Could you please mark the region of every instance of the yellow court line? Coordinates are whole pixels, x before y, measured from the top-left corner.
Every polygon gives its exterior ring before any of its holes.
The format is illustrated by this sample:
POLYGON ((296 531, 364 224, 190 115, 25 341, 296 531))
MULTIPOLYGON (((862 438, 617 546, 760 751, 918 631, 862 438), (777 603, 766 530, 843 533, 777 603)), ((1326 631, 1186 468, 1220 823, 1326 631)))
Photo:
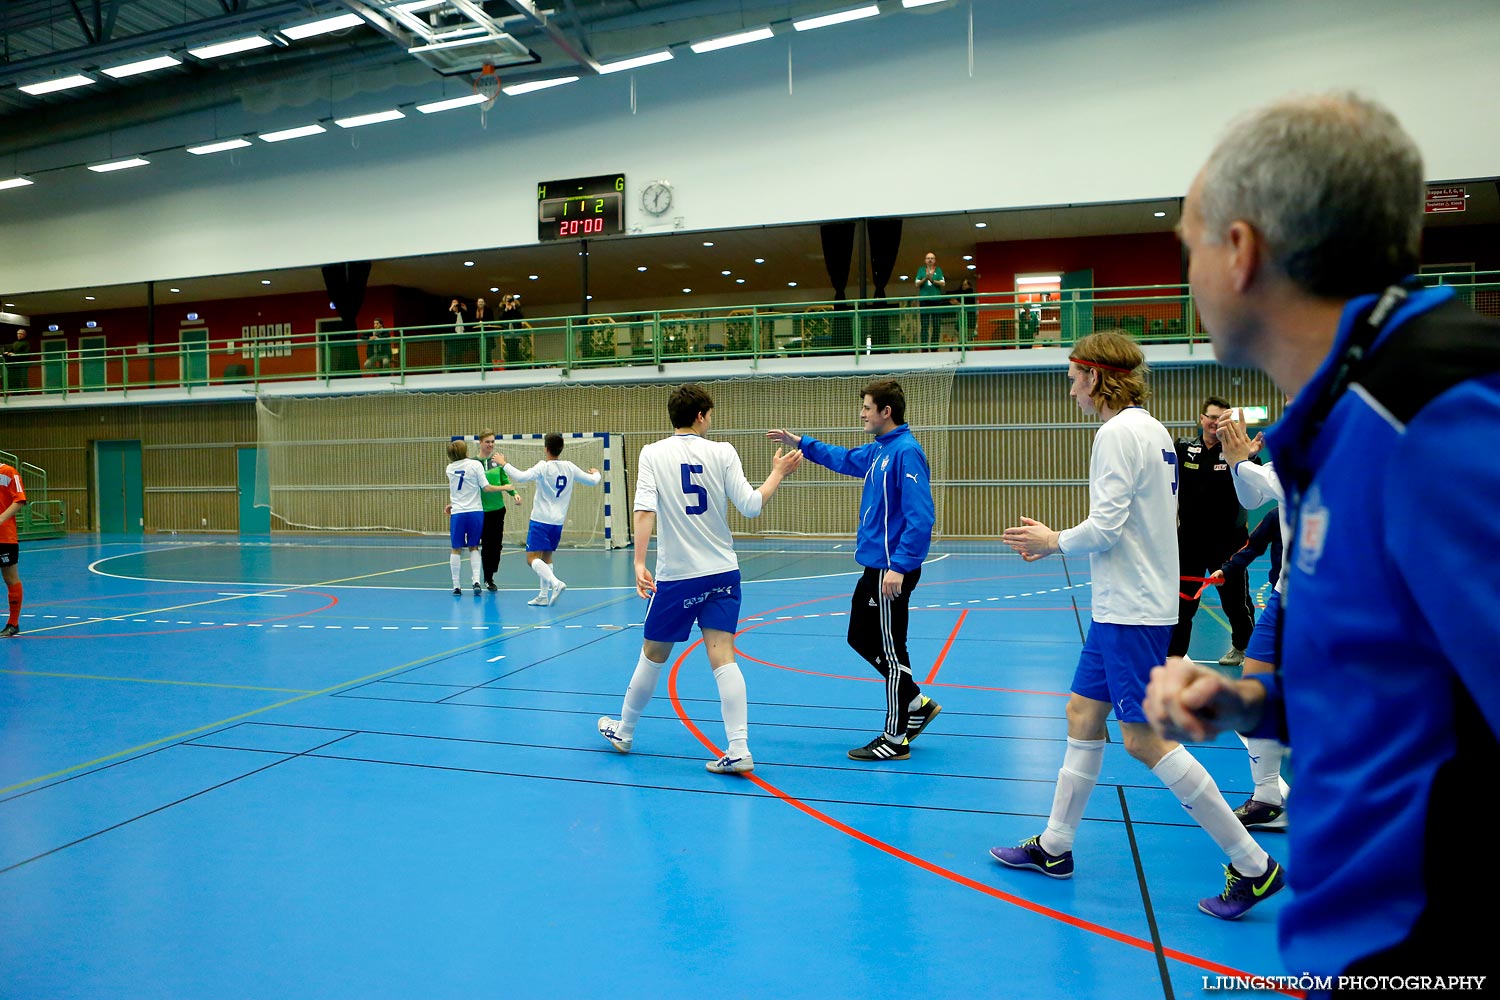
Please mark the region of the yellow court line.
POLYGON ((258 594, 241 594, 225 596, 203 601, 146 611, 140 611, 100 618, 29 629, 28 634, 98 623, 124 620, 149 615, 192 609, 256 596, 269 595, 341 584, 401 572, 447 565, 447 563, 437 562, 405 567, 314 583, 290 585, 275 587, 259 587, 253 584, 247 585, 257 590, 258 594))
MULTIPOLYGON (((320 690, 303 693, 294 697, 161 738, 40 776, 0 788, 0 796, 26 787, 99 765, 165 744, 180 740, 270 711, 342 689, 443 659, 453 655, 482 647, 497 640, 527 633, 551 622, 541 622, 501 636, 493 636, 350 680, 336 683, 320 690)), ((607 606, 620 600, 616 598, 585 608, 579 609, 578 613, 587 613, 607 606)))
POLYGON ((303 689, 295 689, 179 680, 123 677, 9 669, 0 669, 0 673, 18 676, 29 676, 119 682, 186 686, 287 693, 309 694, 314 692, 303 689))

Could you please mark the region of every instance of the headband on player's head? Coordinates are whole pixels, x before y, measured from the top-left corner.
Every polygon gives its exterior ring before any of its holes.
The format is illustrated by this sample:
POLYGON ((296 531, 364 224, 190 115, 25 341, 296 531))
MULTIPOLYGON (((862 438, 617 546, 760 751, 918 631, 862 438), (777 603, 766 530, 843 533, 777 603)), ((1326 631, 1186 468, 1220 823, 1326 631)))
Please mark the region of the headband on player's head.
POLYGON ((1125 374, 1129 374, 1133 372, 1134 368, 1125 368, 1087 360, 1079 358, 1075 356, 1070 356, 1068 361, 1078 365, 1108 371, 1125 374))

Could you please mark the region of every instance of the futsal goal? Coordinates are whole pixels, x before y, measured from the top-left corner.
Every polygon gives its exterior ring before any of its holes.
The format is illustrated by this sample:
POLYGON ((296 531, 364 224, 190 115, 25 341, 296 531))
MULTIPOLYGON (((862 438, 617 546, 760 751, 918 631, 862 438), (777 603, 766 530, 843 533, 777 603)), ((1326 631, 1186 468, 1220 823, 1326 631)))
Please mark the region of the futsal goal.
MULTIPOLYGON (((484 428, 497 429, 497 450, 515 467, 526 469, 543 459, 543 432, 500 432, 500 419, 484 411, 496 408, 492 393, 402 393, 339 397, 264 396, 257 399, 257 434, 260 447, 256 481, 256 505, 267 506, 282 528, 307 531, 388 532, 443 536, 448 533, 446 468, 448 443, 461 436, 470 442, 470 457, 478 457, 476 434, 484 428)), ((564 458, 583 468, 599 468, 603 477, 600 487, 579 486, 575 491, 560 543, 566 547, 622 547, 630 541, 617 501, 625 495, 623 443, 619 433, 564 431, 564 458)), ((504 544, 511 550, 523 547, 535 485, 519 484, 520 506, 508 501, 504 544)))

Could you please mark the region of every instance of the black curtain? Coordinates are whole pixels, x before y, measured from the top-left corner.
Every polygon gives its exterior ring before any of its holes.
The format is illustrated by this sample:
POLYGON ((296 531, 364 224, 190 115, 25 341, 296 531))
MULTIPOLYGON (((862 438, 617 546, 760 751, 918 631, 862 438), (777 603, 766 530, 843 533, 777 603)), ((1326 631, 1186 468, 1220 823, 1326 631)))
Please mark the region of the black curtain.
POLYGON ((903 225, 903 219, 868 219, 867 227, 870 249, 871 266, 875 298, 885 298, 887 285, 893 272, 899 251, 903 225))
POLYGON ((854 222, 825 223, 820 227, 824 260, 834 293, 836 313, 832 319, 832 334, 834 344, 849 345, 852 339, 852 324, 846 311, 849 307, 845 302, 856 227, 854 222))
MULTIPOLYGON (((895 304, 886 300, 886 289, 898 257, 903 225, 903 219, 874 218, 868 220, 866 225, 874 290, 874 298, 881 301, 881 305, 889 307, 895 304)), ((898 320, 893 314, 872 320, 872 342, 885 347, 892 342, 892 337, 898 320)))
POLYGON ((824 223, 820 228, 824 260, 834 293, 834 300, 841 301, 845 300, 854 245, 855 222, 824 223))
POLYGON ((327 332, 329 371, 360 371, 357 342, 355 336, 358 326, 358 315, 362 305, 372 265, 370 261, 353 261, 323 266, 321 270, 330 300, 340 319, 336 329, 327 332))

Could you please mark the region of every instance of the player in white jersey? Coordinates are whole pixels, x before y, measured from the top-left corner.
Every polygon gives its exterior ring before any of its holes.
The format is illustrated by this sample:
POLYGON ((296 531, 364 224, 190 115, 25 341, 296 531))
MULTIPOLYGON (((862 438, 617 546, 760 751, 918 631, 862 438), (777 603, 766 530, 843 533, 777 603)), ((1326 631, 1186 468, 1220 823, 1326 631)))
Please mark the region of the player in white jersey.
POLYGON ((484 521, 481 493, 499 491, 503 488, 488 484, 484 468, 478 461, 468 458, 467 442, 462 439, 450 440, 447 451, 450 461, 445 471, 449 489, 450 537, 451 546, 450 567, 454 596, 461 595, 460 576, 463 549, 467 548, 473 573, 473 589, 476 596, 481 592, 481 557, 479 549, 484 521))
MULTIPOLYGON (((1274 501, 1282 539, 1289 537, 1284 492, 1272 464, 1261 465, 1248 460, 1262 446, 1261 434, 1251 440, 1239 408, 1226 411, 1219 420, 1218 431, 1224 457, 1228 460, 1238 500, 1247 511, 1274 501)), ((1280 770, 1287 749, 1276 739, 1237 733, 1247 750, 1253 786, 1252 796, 1236 808, 1236 814, 1248 829, 1282 830, 1287 827, 1286 799, 1290 789, 1280 770)), ((1278 577, 1251 634, 1241 672, 1241 678, 1275 673, 1278 656, 1278 637, 1283 575, 1278 577)))
POLYGON ((523 471, 510 465, 503 454, 496 455, 512 482, 536 481, 526 544, 527 565, 540 577, 539 594, 527 603, 538 606, 550 606, 567 587, 556 575, 552 564, 573 495, 574 486, 579 482, 591 486, 598 486, 602 478, 597 467, 585 471, 570 461, 560 459, 564 444, 560 433, 548 433, 544 439, 544 460, 523 471))
POLYGON ((738 454, 728 442, 711 442, 704 437, 711 422, 712 398, 700 385, 688 384, 673 390, 667 405, 676 433, 641 449, 634 509, 636 591, 650 601, 644 625, 642 652, 625 695, 620 719, 600 717, 597 730, 618 752, 630 752, 636 725, 653 695, 662 668, 676 643, 688 639, 697 620, 718 689, 727 742, 723 756, 705 765, 714 773, 745 773, 754 769, 749 747, 747 697, 743 677, 734 658, 733 637, 737 627, 741 598, 740 575, 726 516, 729 502, 747 517, 757 517, 782 480, 801 463, 801 451, 776 452, 771 473, 759 488, 752 487, 745 477, 738 454), (655 576, 645 565, 651 534, 660 527, 655 576))
MULTIPOLYGON (((1086 521, 1060 532, 1030 518, 1004 531, 1004 542, 1030 562, 1054 553, 1090 553, 1093 618, 1076 668, 1067 709, 1067 745, 1046 830, 1015 847, 992 847, 990 855, 1007 867, 1034 870, 1054 878, 1071 878, 1074 868, 1072 846, 1088 800, 1101 772, 1108 714, 1113 706, 1127 752, 1151 769, 1228 856, 1233 874, 1253 880, 1256 903, 1286 885, 1281 867, 1250 837, 1206 770, 1183 745, 1158 736, 1147 721, 1142 704, 1151 670, 1164 660, 1177 615, 1178 567, 1176 520, 1177 453, 1171 435, 1139 405, 1147 398, 1144 355, 1130 337, 1103 331, 1078 340, 1069 359, 1070 395, 1083 411, 1101 417, 1090 460, 1090 510, 1086 521)), ((1232 920, 1249 908, 1231 903, 1226 894, 1199 900, 1200 911, 1232 920)))

